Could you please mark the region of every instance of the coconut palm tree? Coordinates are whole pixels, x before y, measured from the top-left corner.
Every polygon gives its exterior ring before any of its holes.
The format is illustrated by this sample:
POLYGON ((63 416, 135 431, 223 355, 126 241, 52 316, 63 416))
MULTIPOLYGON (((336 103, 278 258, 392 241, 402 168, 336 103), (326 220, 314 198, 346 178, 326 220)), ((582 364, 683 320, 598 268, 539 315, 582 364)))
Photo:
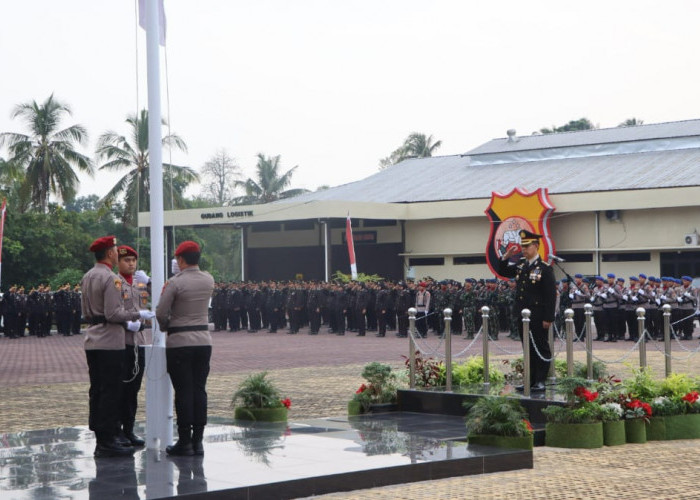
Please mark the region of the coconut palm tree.
MULTIPOLYGON (((150 210, 148 111, 144 109, 138 115, 129 115, 126 120, 131 130, 128 138, 113 131, 106 132, 100 136, 97 143, 96 154, 99 161, 104 161, 99 170, 117 171, 130 169, 99 202, 102 207, 109 207, 123 195, 124 201, 123 223, 133 225, 136 221, 138 212, 150 210)), ((184 206, 183 191, 188 184, 199 180, 197 173, 189 167, 165 164, 163 193, 166 207, 175 208, 184 206)), ((186 152, 187 148, 185 143, 178 135, 170 134, 162 138, 163 144, 186 152)))
POLYGON ((380 169, 383 169, 407 159, 431 157, 436 150, 441 146, 442 142, 439 140, 434 142, 432 135, 428 136, 425 134, 414 132, 407 137, 402 145, 389 156, 380 160, 380 169))
POLYGON ((17 105, 11 114, 12 118, 22 118, 29 128, 29 134, 7 132, 0 134, 0 146, 7 146, 10 156, 6 162, 23 169, 25 173, 24 184, 33 206, 42 212, 46 211, 51 194, 58 195, 64 202, 71 201, 75 196, 79 182, 75 168, 93 176, 93 166, 91 160, 76 150, 76 145, 84 144, 87 139, 87 132, 83 126, 76 124, 64 129, 59 129, 60 122, 64 115, 72 115, 69 106, 60 102, 51 94, 43 103, 29 102, 17 105))
POLYGON ((294 166, 283 174, 280 174, 280 155, 272 157, 267 157, 263 154, 259 152, 256 168, 257 180, 249 178, 244 181, 236 181, 236 187, 243 187, 245 191, 245 195, 237 198, 235 201, 239 204, 251 204, 266 203, 280 199, 294 197, 309 191, 305 189, 293 189, 285 190, 291 182, 291 177, 298 166, 294 166))

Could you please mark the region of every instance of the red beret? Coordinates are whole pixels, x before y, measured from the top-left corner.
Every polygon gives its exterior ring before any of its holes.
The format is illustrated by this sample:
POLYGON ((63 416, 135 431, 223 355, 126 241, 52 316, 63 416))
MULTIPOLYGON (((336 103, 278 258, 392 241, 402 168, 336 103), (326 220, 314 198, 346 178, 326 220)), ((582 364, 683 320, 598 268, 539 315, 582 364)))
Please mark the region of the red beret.
POLYGON ((175 256, 178 256, 184 253, 196 252, 200 252, 200 247, 196 242, 188 240, 181 243, 177 248, 175 252, 175 256))
POLYGON ((117 245, 117 241, 115 236, 111 235, 109 236, 105 236, 97 239, 90 245, 89 250, 91 252, 96 252, 110 248, 117 245))
POLYGON ((120 259, 123 257, 132 256, 138 259, 138 255, 136 251, 132 248, 126 245, 120 245, 118 248, 118 255, 120 259))
POLYGON ((423 282, 419 282, 418 286, 421 287, 425 288, 427 287, 427 283, 422 281, 423 282))

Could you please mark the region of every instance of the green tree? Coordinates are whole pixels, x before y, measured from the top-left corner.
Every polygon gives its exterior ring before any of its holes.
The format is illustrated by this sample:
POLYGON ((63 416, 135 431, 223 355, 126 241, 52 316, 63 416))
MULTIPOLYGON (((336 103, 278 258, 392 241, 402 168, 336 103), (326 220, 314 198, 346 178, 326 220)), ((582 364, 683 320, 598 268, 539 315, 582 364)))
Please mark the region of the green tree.
MULTIPOLYGON (((100 201, 101 205, 109 207, 123 195, 124 205, 122 220, 125 224, 136 225, 138 212, 148 211, 150 207, 148 111, 142 109, 139 115, 129 115, 126 120, 130 128, 129 138, 112 131, 106 132, 99 137, 96 152, 98 159, 105 162, 98 169, 112 171, 129 170, 100 201)), ((184 189, 192 182, 197 182, 199 178, 195 171, 189 167, 163 163, 164 168, 163 181, 163 191, 165 207, 180 208, 184 207, 184 189)), ((178 135, 170 134, 162 138, 163 146, 169 146, 186 152, 187 148, 185 143, 178 135)))
POLYGON ((33 206, 43 213, 47 211, 50 195, 57 195, 64 202, 70 202, 75 196, 79 182, 75 169, 93 175, 93 166, 91 160, 76 150, 76 146, 84 144, 87 139, 87 132, 83 126, 76 124, 63 129, 58 128, 64 115, 71 116, 71 110, 67 105, 55 100, 52 93, 41 105, 34 101, 17 105, 11 114, 11 118, 22 118, 30 130, 28 134, 10 132, 0 133, 0 146, 7 146, 10 154, 9 162, 15 167, 21 167, 25 173, 23 191, 29 194, 33 206))
POLYGON ((589 119, 584 117, 577 120, 570 120, 567 124, 558 127, 554 126, 550 128, 543 128, 539 130, 543 134, 549 134, 563 132, 586 130, 591 130, 599 128, 593 124, 589 119))
POLYGON ((432 157, 434 153, 442 144, 441 140, 435 141, 432 135, 428 136, 425 134, 414 132, 407 137, 402 145, 398 148, 389 156, 380 160, 380 169, 383 169, 407 159, 418 158, 432 157))
POLYGON ((253 179, 249 178, 244 181, 236 181, 236 187, 243 187, 245 191, 245 195, 235 199, 238 204, 253 204, 266 203, 280 199, 291 198, 309 191, 305 189, 286 189, 291 183, 291 179, 294 172, 299 166, 293 167, 282 174, 280 171, 280 155, 268 157, 259 152, 256 168, 257 179, 253 179))
POLYGON ((618 127, 626 127, 643 125, 644 121, 643 120, 632 117, 627 119, 618 125, 618 127))

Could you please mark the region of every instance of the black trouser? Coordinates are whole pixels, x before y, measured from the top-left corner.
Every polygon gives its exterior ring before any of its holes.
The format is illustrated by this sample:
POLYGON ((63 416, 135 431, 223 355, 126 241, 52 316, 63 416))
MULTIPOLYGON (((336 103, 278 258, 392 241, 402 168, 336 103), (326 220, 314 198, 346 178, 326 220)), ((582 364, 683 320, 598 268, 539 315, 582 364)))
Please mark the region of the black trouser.
POLYGON ((80 310, 71 313, 71 333, 74 335, 79 335, 81 331, 81 325, 82 315, 80 310))
POLYGON ((638 321, 636 311, 635 309, 631 310, 626 310, 625 313, 627 329, 629 334, 629 338, 633 340, 638 340, 639 336, 638 327, 638 321))
POLYGON ((387 327, 387 315, 388 313, 385 309, 383 313, 382 310, 376 310, 378 330, 378 335, 385 335, 387 327))
POLYGON ((397 314, 395 309, 387 309, 386 316, 387 328, 390 330, 396 330, 397 323, 396 318, 397 320, 397 314))
POLYGON ((56 311, 56 319, 57 333, 66 336, 70 334, 70 311, 61 309, 61 310, 56 311))
POLYGON ((613 340, 617 338, 618 324, 617 326, 618 312, 616 308, 603 308, 603 320, 605 324, 605 330, 608 336, 608 340, 613 340))
POLYGON ((289 330, 294 333, 298 332, 301 326, 301 320, 302 322, 301 313, 301 309, 291 308, 289 311, 289 316, 290 314, 289 321, 290 325, 289 330))
POLYGON ((398 334, 404 336, 408 334, 409 323, 409 319, 407 314, 397 314, 398 330, 398 334))
MULTIPOLYGON (((545 383, 548 375, 551 361, 545 361, 538 355, 537 350, 545 359, 551 359, 552 356, 548 338, 548 329, 543 327, 543 312, 536 307, 531 307, 530 330, 531 335, 530 342, 530 384, 545 383)), ((521 339, 523 338, 523 322, 518 322, 521 339)))
POLYGON ((576 334, 582 339, 584 339, 586 335, 591 333, 589 332, 584 332, 585 320, 585 312, 583 308, 573 308, 574 314, 574 325, 576 334))
POLYGON ((121 413, 121 423, 125 430, 132 429, 135 421, 135 417, 138 405, 138 393, 141 386, 143 374, 145 367, 145 350, 143 346, 138 346, 138 372, 134 375, 136 368, 136 357, 133 345, 127 345, 124 354, 125 363, 124 368, 121 413))
POLYGON ((178 426, 199 425, 207 425, 207 402, 206 383, 210 368, 212 346, 188 346, 190 347, 166 348, 167 370, 173 386, 175 395, 175 406, 178 426))
POLYGON ((250 330, 256 331, 261 328, 261 313, 259 309, 251 308, 249 311, 249 320, 250 330))
POLYGON ((108 441, 117 434, 119 424, 121 395, 123 387, 122 379, 124 374, 124 350, 85 350, 90 380, 89 397, 89 428, 96 433, 98 441, 108 441))
POLYGON ((462 313, 458 312, 453 312, 451 324, 451 334, 457 335, 461 335, 463 330, 463 320, 462 313))
POLYGON ((416 312, 416 329, 421 337, 425 337, 427 334, 428 325, 427 324, 426 311, 416 312))
POLYGON ((345 311, 339 308, 335 310, 335 330, 334 328, 335 333, 345 333, 346 326, 345 319, 345 311))
POLYGON ((279 310, 275 310, 274 308, 269 308, 267 313, 269 320, 269 328, 270 332, 276 332, 280 326, 279 315, 279 310))
POLYGON ((366 325, 365 312, 361 309, 355 309, 354 312, 355 322, 355 326, 357 330, 359 335, 365 335, 366 331, 366 325))
POLYGON ((695 318, 694 314, 694 310, 688 309, 679 309, 680 313, 680 319, 682 319, 681 323, 678 324, 676 328, 677 331, 682 331, 684 338, 692 338, 694 330, 694 322, 695 318))
POLYGON ((229 329, 232 331, 238 331, 241 327, 241 313, 240 309, 231 309, 228 314, 229 329))
POLYGON ((309 310, 309 321, 310 333, 318 333, 320 329, 321 321, 321 314, 320 310, 314 309, 313 308, 309 310))

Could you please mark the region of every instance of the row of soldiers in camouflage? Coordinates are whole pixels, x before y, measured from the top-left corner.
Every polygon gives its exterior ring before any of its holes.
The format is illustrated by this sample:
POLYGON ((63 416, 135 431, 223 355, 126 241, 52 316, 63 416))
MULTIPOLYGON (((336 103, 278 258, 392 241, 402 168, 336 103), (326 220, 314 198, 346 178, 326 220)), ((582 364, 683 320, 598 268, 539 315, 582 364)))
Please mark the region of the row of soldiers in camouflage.
POLYGON ((693 280, 689 275, 681 278, 665 277, 658 278, 641 274, 629 277, 628 281, 611 273, 605 277, 597 276, 585 280, 581 274, 576 275, 571 283, 567 278, 560 283, 558 315, 556 325, 563 332, 563 311, 568 308, 573 308, 575 330, 580 338, 585 338, 585 304, 590 303, 593 307, 593 316, 597 336, 593 339, 609 342, 620 340, 636 341, 640 337, 636 310, 641 307, 645 312, 645 329, 651 338, 658 340, 663 339, 663 306, 670 305, 670 321, 677 336, 684 341, 692 339, 698 302, 698 292, 692 285, 693 280))
MULTIPOLYGON (((215 331, 228 330, 233 332, 244 330, 253 333, 263 329, 275 332, 289 324, 288 334, 296 334, 302 326, 309 325, 309 334, 318 334, 322 325, 327 325, 331 333, 344 335, 346 331, 357 332, 357 336, 364 336, 367 331, 377 331, 376 336, 383 337, 389 331, 396 331, 397 336, 406 337, 409 324, 408 309, 416 305, 417 284, 411 282, 343 283, 302 281, 286 282, 265 281, 267 282, 217 283, 212 297, 212 308, 215 331)), ((481 307, 485 305, 491 309, 489 325, 490 338, 497 340, 500 331, 507 330, 512 338, 518 338, 517 318, 511 314, 514 300, 514 283, 467 279, 463 285, 453 280, 437 281, 427 279, 425 285, 432 298, 426 320, 428 328, 440 336, 444 331, 444 309, 449 307, 453 311, 451 331, 458 336, 465 332, 465 338, 472 338, 482 325, 481 307)))
POLYGON ((3 330, 5 337, 13 339, 23 337, 28 329, 29 335, 34 335, 38 337, 46 337, 50 335, 51 326, 55 322, 59 334, 67 336, 80 334, 82 313, 81 306, 81 293, 79 284, 72 288, 70 284, 66 283, 57 290, 52 292, 50 285, 40 285, 26 293, 24 287, 12 286, 2 297, 0 301, 0 308, 3 320, 3 330))

